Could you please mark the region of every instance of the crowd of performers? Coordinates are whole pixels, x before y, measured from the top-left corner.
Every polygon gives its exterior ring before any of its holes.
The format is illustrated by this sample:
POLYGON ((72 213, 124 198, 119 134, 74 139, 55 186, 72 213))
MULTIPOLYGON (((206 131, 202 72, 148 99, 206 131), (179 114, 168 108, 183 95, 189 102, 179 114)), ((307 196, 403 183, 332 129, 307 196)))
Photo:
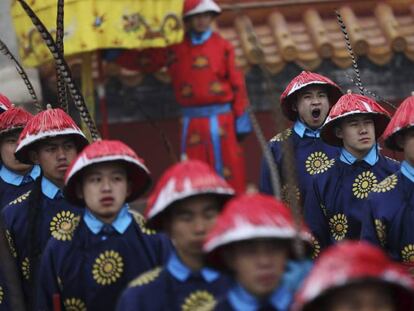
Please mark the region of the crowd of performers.
POLYGON ((316 73, 302 72, 288 84, 280 99, 281 110, 294 125, 270 139, 269 145, 284 188, 287 175, 283 169, 284 143, 292 146, 298 184, 296 194, 303 207, 301 215, 292 212, 288 203, 273 196, 269 163, 262 162, 259 192, 246 194, 243 157, 237 138, 251 130, 246 113, 247 98, 242 74, 236 69, 232 46, 209 26, 221 9, 211 0, 185 1, 184 18, 188 28, 185 41, 172 49, 175 56, 169 67, 177 100, 183 107, 182 161, 168 168, 151 189, 143 215, 131 209, 128 203, 144 196, 153 181, 149 170, 142 159, 124 142, 113 140, 100 140, 90 143, 69 115, 59 108, 48 107, 34 116, 11 103, 6 96, 0 95, 0 185, 1 225, 9 256, 17 270, 5 264, 5 249, 1 245, 0 284, 0 310, 13 310, 12 295, 23 303, 27 310, 191 310, 360 311, 364 310, 405 311, 414 310, 414 96, 408 97, 392 116, 370 97, 342 91, 331 79, 316 73), (402 151, 404 160, 400 163, 381 154, 378 139, 382 136, 389 150, 402 151))

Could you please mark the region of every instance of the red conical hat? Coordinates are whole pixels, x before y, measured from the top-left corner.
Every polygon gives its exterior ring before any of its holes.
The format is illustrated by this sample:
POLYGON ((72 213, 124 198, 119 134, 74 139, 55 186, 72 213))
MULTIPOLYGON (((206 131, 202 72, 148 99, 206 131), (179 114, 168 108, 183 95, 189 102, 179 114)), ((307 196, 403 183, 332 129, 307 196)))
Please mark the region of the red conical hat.
POLYGON ((338 146, 342 146, 342 140, 336 136, 335 128, 338 124, 338 121, 348 116, 358 114, 368 114, 372 116, 374 121, 376 140, 381 136, 390 120, 390 116, 388 112, 379 105, 379 104, 369 97, 357 94, 348 93, 348 94, 342 96, 338 101, 331 109, 327 118, 321 130, 321 138, 327 143, 331 145, 338 146))
POLYGON ((145 165, 143 160, 128 146, 122 142, 117 140, 98 140, 84 148, 82 152, 78 156, 68 169, 65 176, 65 184, 64 193, 67 200, 76 204, 82 204, 82 199, 79 199, 76 193, 76 186, 79 182, 79 178, 83 175, 81 173, 86 168, 94 164, 113 161, 125 163, 129 180, 131 185, 131 192, 126 201, 127 202, 133 201, 146 191, 151 184, 151 179, 149 171, 145 165))
POLYGON ((20 130, 24 128, 29 120, 33 119, 33 115, 29 113, 25 110, 21 108, 17 108, 12 106, 12 107, 0 115, 0 135, 3 135, 15 130, 20 130))
POLYGON ((401 311, 406 310, 411 310, 414 305, 414 281, 405 269, 400 265, 391 261, 381 250, 365 242, 345 241, 335 245, 322 252, 315 265, 305 280, 295 299, 293 310, 298 311, 309 311, 318 310, 319 305, 317 299, 333 291, 352 284, 360 284, 366 282, 377 282, 391 285, 397 289, 397 295, 395 300, 399 305, 397 310, 401 311))
POLYGON ((145 215, 148 221, 146 225, 156 229, 161 229, 160 216, 166 209, 176 202, 196 195, 207 194, 211 194, 223 196, 232 196, 235 192, 233 188, 211 168, 203 162, 196 160, 187 160, 174 165, 167 169, 158 182, 148 200, 145 215))
POLYGON ((79 151, 88 144, 88 141, 83 133, 69 115, 59 108, 55 109, 49 108, 43 111, 42 111, 36 115, 28 122, 20 135, 15 154, 16 158, 23 163, 33 164, 29 157, 29 151, 33 144, 43 139, 66 135, 72 135, 75 139, 76 144, 79 151))
POLYGON ((222 11, 221 10, 220 8, 214 1, 210 0, 185 0, 184 4, 183 17, 189 17, 189 16, 208 12, 212 12, 218 14, 222 11))
POLYGON ((11 108, 13 105, 9 99, 4 95, 0 93, 0 113, 1 113, 11 108))
POLYGON ((334 105, 342 95, 342 91, 338 85, 328 78, 319 74, 307 71, 302 71, 299 75, 292 79, 282 94, 280 98, 281 107, 284 114, 289 120, 294 121, 298 118, 298 113, 292 109, 293 107, 295 95, 294 97, 293 94, 307 86, 312 85, 325 85, 328 90, 328 94, 330 105, 334 105))
MULTIPOLYGON (((222 212, 217 219, 204 244, 203 249, 207 254, 209 263, 217 267, 223 267, 218 251, 222 247, 232 243, 263 238, 293 239, 297 234, 293 218, 291 213, 287 206, 283 203, 270 196, 261 194, 246 194, 231 199, 225 206, 222 212)), ((310 234, 306 228, 302 228, 298 236, 303 240, 309 242, 311 238, 310 234)))
POLYGON ((385 141, 385 145, 390 149, 399 151, 403 151, 396 143, 395 139, 397 134, 414 126, 414 95, 404 100, 400 105, 389 123, 383 134, 383 137, 385 141))

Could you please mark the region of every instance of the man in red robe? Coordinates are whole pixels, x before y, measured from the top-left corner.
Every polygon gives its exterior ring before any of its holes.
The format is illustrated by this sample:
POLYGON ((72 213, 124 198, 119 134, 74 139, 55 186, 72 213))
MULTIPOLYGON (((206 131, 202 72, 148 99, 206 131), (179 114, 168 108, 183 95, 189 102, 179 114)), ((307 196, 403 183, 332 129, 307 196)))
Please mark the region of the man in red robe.
POLYGON ((183 42, 170 48, 173 56, 169 68, 169 72, 172 78, 172 83, 177 101, 182 106, 183 120, 182 127, 181 150, 182 156, 207 162, 239 192, 245 191, 245 177, 244 156, 237 139, 251 131, 251 126, 246 111, 246 107, 248 103, 243 74, 236 68, 234 50, 231 44, 210 28, 213 20, 221 11, 218 5, 211 0, 186 0, 184 6, 184 20, 187 31, 183 42))

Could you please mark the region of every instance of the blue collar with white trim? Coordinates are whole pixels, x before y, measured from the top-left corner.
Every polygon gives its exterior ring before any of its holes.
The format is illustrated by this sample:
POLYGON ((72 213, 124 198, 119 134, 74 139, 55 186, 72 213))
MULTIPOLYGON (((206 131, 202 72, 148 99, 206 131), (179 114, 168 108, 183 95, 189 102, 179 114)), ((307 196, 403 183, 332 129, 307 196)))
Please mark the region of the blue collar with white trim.
POLYGON ((211 36, 212 35, 212 31, 211 28, 210 28, 205 31, 200 33, 199 33, 192 31, 191 30, 189 34, 191 42, 194 45, 200 45, 207 41, 211 36))
MULTIPOLYGON (((129 212, 129 207, 126 203, 121 209, 118 214, 114 221, 113 221, 111 225, 118 233, 123 234, 131 223, 133 218, 129 212)), ((83 218, 85 223, 90 230, 95 234, 99 234, 105 224, 105 223, 100 220, 94 215, 92 213, 89 209, 86 209, 83 218)))
POLYGON ((320 128, 314 130, 306 126, 302 121, 298 120, 295 123, 293 128, 297 135, 298 134, 301 138, 305 137, 320 138, 320 128))
POLYGON ((401 164, 401 173, 406 177, 413 182, 414 182, 414 168, 409 162, 405 161, 404 160, 401 164))
MULTIPOLYGON (((377 163, 379 159, 379 156, 378 145, 376 144, 375 143, 367 154, 362 160, 364 161, 371 166, 373 166, 377 163)), ((354 164, 358 159, 348 151, 344 148, 341 148, 340 160, 344 163, 350 165, 354 164)))
POLYGON ((7 183, 15 186, 19 186, 27 183, 29 183, 25 181, 34 181, 40 175, 41 171, 40 167, 38 165, 34 165, 29 173, 25 175, 21 175, 14 172, 8 169, 6 166, 2 165, 0 169, 0 178, 4 180, 7 183))
POLYGON ((43 194, 50 199, 57 199, 64 196, 63 195, 61 189, 58 187, 51 181, 44 176, 43 175, 41 182, 41 189, 43 194))

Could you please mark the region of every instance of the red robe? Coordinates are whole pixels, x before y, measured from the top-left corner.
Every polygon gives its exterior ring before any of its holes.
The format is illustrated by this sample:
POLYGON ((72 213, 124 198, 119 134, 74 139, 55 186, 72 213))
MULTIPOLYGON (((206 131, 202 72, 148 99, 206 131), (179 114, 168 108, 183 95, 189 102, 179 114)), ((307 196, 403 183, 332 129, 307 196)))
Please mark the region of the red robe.
POLYGON ((169 67, 169 72, 172 78, 172 83, 177 101, 183 108, 184 115, 182 152, 189 158, 202 160, 210 164, 239 192, 245 191, 245 177, 244 156, 241 148, 237 141, 235 127, 235 120, 245 112, 247 101, 247 94, 242 73, 236 68, 234 50, 230 42, 224 39, 217 33, 213 32, 210 38, 200 45, 193 45, 188 35, 183 42, 172 47, 173 61, 169 67), (219 143, 214 144, 214 131, 218 131, 219 143), (222 110, 216 116, 216 122, 209 117, 215 114, 218 110, 222 110), (189 107, 192 117, 185 118, 189 107), (203 116, 193 117, 201 113, 203 116))

